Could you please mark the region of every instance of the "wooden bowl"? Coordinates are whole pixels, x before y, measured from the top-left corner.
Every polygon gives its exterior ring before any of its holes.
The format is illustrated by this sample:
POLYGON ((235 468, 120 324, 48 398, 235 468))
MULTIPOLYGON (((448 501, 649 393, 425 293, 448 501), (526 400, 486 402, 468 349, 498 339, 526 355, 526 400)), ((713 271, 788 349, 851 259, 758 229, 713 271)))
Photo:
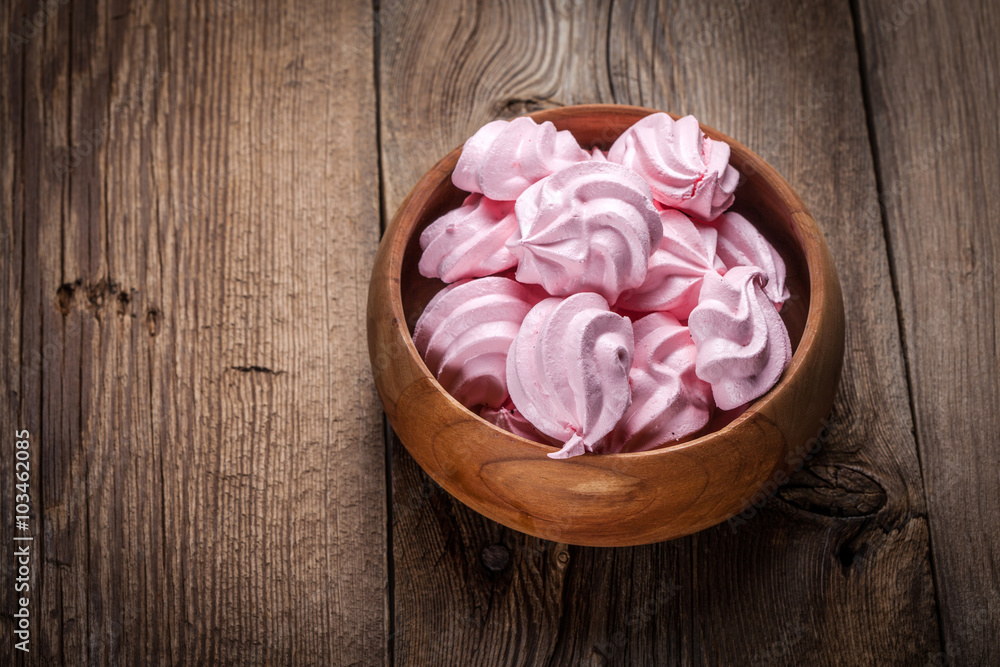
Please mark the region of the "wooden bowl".
MULTIPOLYGON (((441 486, 472 509, 508 527, 545 539, 579 545, 614 546, 645 544, 684 536, 725 521, 774 488, 805 458, 831 408, 839 380, 844 348, 844 318, 841 292, 833 262, 821 232, 797 194, 775 170, 745 146, 704 125, 705 134, 732 146, 731 163, 743 174, 733 207, 757 224, 786 260, 791 298, 781 310, 795 350, 790 365, 777 385, 729 424, 702 437, 651 452, 603 455, 589 454, 567 460, 552 460, 546 456, 553 448, 514 436, 484 421, 452 398, 431 375, 415 348, 410 332, 427 302, 445 284, 419 275, 419 234, 432 220, 460 204, 465 195, 449 179, 462 149, 458 147, 438 162, 415 186, 400 207, 381 241, 370 284, 367 319, 369 349, 376 385, 390 423, 414 459, 441 486)), ((608 147, 627 127, 655 110, 619 105, 580 105, 536 112, 531 117, 571 131, 583 147, 608 147)))

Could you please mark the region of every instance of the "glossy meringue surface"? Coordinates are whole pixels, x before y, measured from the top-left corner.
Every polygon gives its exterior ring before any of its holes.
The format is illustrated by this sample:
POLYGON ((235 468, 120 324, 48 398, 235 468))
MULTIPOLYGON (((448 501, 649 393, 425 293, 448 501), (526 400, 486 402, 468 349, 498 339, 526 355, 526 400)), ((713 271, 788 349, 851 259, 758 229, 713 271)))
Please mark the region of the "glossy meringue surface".
POLYGON ((507 354, 524 318, 537 301, 537 294, 529 288, 505 277, 487 277, 453 283, 442 290, 430 301, 416 324, 413 336, 414 343, 430 371, 454 398, 469 408, 481 405, 500 407, 508 398, 506 364, 507 354))
POLYGON ((632 391, 632 402, 613 432, 608 450, 612 452, 648 450, 680 439, 698 431, 708 423, 712 410, 712 390, 709 384, 698 378, 695 370, 697 351, 688 329, 669 313, 655 312, 637 320, 633 325, 635 343, 633 363, 629 375, 632 391))
POLYGON ((648 182, 655 198, 664 205, 684 211, 701 220, 712 220, 732 204, 735 190, 739 182, 739 173, 729 164, 730 150, 729 145, 706 137, 694 116, 687 116, 675 121, 666 113, 656 113, 643 118, 628 129, 615 141, 608 153, 608 160, 635 170, 648 182))
POLYGON ((561 450, 548 455, 553 458, 565 458, 593 451, 616 424, 631 402, 629 376, 634 350, 634 340, 631 321, 610 311, 607 301, 598 294, 584 292, 565 298, 551 297, 540 302, 528 313, 510 349, 507 359, 507 384, 513 403, 529 422, 542 433, 564 444, 561 450))
POLYGON ((529 117, 522 117, 509 121, 497 120, 486 125, 467 141, 453 175, 453 184, 466 191, 485 194, 489 199, 514 201, 529 186, 571 164, 591 159, 591 154, 581 148, 570 132, 557 130, 551 122, 537 123, 529 117))
POLYGON ((516 266, 517 260, 505 245, 517 229, 513 202, 491 200, 480 194, 470 194, 459 208, 450 211, 436 220, 423 231, 420 237, 421 257, 418 269, 423 276, 449 282, 495 274, 516 266))
POLYGON ((716 405, 723 410, 729 410, 748 403, 764 394, 776 383, 791 360, 792 350, 787 330, 777 310, 763 289, 767 277, 758 267, 737 266, 728 270, 724 277, 709 272, 705 277, 698 304, 690 314, 688 325, 697 349, 696 370, 698 377, 711 384, 716 405))
POLYGON ((506 245, 518 259, 517 281, 541 285, 550 295, 563 296, 581 292, 599 293, 610 303, 614 303, 623 291, 640 285, 645 280, 650 256, 662 239, 663 226, 653 205, 648 185, 634 172, 614 163, 596 160, 572 165, 533 185, 518 198, 515 209, 519 229, 506 245))

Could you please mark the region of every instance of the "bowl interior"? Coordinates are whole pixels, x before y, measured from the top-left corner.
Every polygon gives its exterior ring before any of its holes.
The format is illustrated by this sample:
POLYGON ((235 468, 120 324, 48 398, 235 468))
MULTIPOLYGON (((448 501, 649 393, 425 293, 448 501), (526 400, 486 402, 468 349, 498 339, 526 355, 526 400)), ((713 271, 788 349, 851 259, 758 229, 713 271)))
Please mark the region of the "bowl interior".
MULTIPOLYGON (((788 329, 793 349, 797 350, 805 328, 810 300, 810 284, 805 252, 789 207, 769 181, 762 174, 763 161, 743 146, 709 128, 704 128, 711 138, 728 141, 732 149, 731 164, 742 174, 732 210, 740 213, 753 223, 774 246, 785 261, 787 272, 786 283, 791 296, 782 308, 781 315, 788 329)), ((409 230, 401 230, 407 237, 401 269, 400 290, 403 310, 411 336, 416 322, 429 300, 446 285, 441 280, 424 278, 418 271, 420 256, 419 236, 426 227, 440 216, 460 205, 467 194, 453 185, 449 176, 462 148, 456 148, 438 164, 442 168, 429 189, 430 193, 421 212, 409 230)), ((613 113, 599 112, 570 117, 551 118, 558 129, 570 131, 584 148, 600 147, 605 151, 621 133, 648 112, 644 110, 626 110, 613 113)), ((540 112, 532 115, 537 121, 550 120, 545 114, 552 112, 540 112)))

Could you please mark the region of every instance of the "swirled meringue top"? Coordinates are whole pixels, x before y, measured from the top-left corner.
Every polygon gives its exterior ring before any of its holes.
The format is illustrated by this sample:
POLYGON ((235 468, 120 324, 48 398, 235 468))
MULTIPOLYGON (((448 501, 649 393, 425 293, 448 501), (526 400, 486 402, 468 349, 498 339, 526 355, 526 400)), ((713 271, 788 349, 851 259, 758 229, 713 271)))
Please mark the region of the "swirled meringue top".
POLYGON ((413 339, 429 370, 455 399, 467 407, 482 405, 500 407, 507 398, 506 359, 509 348, 525 316, 537 301, 534 290, 507 278, 487 277, 454 283, 441 290, 429 303, 415 325, 413 339))
POLYGON ((419 264, 419 272, 427 278, 438 278, 445 282, 452 282, 463 279, 491 275, 516 266, 518 259, 504 246, 517 228, 513 202, 491 200, 480 194, 470 194, 460 207, 448 212, 429 225, 422 233, 419 240, 423 252, 419 264))
POLYGON ((653 205, 648 185, 635 173, 619 165, 608 162, 591 161, 572 165, 533 185, 518 198, 515 208, 519 229, 506 245, 518 259, 517 280, 541 285, 550 295, 563 296, 580 292, 596 292, 613 304, 624 290, 641 285, 646 276, 649 257, 662 240, 663 226, 653 205))
POLYGON ((630 404, 631 394, 628 375, 634 351, 633 331, 629 320, 610 311, 606 300, 598 294, 583 292, 564 299, 548 298, 538 303, 526 316, 507 357, 507 384, 513 404, 541 433, 564 443, 563 448, 548 455, 553 458, 565 458, 593 451, 613 428, 630 404))
POLYGON ((701 220, 712 220, 732 204, 740 173, 729 165, 730 149, 728 144, 710 139, 703 134, 697 120, 691 115, 675 121, 666 113, 656 113, 648 116, 635 123, 616 140, 608 154, 608 159, 635 170, 649 183, 655 198, 668 206, 682 210, 701 220))
POLYGON ((717 406, 723 410, 732 409, 758 398, 774 386, 791 360, 792 352, 788 332, 775 307, 762 289, 767 276, 759 268, 739 266, 731 269, 723 276, 710 272, 705 275, 698 304, 690 314, 688 325, 697 349, 696 370, 698 377, 710 383, 717 406))
POLYGON ((699 430, 708 423, 712 408, 712 390, 710 385, 697 377, 695 370, 697 352, 687 327, 680 324, 676 318, 667 313, 654 312, 634 322, 635 350, 632 366, 629 374, 632 390, 632 403, 613 432, 608 451, 644 451, 678 440, 699 430))
POLYGON ((704 275, 711 271, 725 271, 725 266, 716 255, 717 231, 712 227, 693 223, 684 213, 671 209, 660 211, 663 233, 663 240, 650 258, 646 277, 642 285, 624 292, 615 306, 637 311, 669 311, 681 319, 686 319, 697 304, 704 275))
POLYGON ((740 214, 728 211, 712 223, 718 232, 717 254, 727 267, 744 266, 755 266, 761 269, 767 278, 764 290, 778 310, 790 295, 785 283, 786 277, 786 269, 783 259, 752 223, 740 214))
POLYGON ((510 121, 494 121, 484 126, 466 142, 452 177, 453 183, 462 190, 484 194, 491 199, 513 201, 532 184, 568 165, 591 159, 591 154, 582 149, 569 131, 558 131, 549 120, 539 124, 529 117, 521 117, 510 121))
POLYGON ((549 444, 548 440, 516 409, 512 402, 508 399, 501 408, 483 407, 479 414, 485 420, 515 435, 536 442, 549 444))

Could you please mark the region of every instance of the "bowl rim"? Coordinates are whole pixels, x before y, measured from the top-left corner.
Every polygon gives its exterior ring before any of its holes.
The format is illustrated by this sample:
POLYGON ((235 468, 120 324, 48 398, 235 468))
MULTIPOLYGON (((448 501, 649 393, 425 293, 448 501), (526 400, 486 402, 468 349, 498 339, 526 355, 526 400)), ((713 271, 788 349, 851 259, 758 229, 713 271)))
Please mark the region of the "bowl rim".
MULTIPOLYGON (((698 448, 713 439, 737 429, 744 422, 764 412, 791 383, 791 378, 799 373, 819 334, 827 301, 830 297, 824 287, 824 268, 831 268, 836 276, 832 259, 824 250, 822 231, 795 190, 766 160, 740 142, 712 127, 699 122, 702 131, 713 140, 726 142, 743 165, 754 165, 752 174, 761 177, 789 208, 788 216, 795 240, 805 260, 809 282, 809 305, 802 334, 791 360, 778 382, 763 395, 750 403, 740 415, 725 425, 693 439, 636 452, 590 453, 584 454, 612 460, 671 455, 698 448), (819 239, 820 243, 807 244, 802 241, 807 238, 819 239)), ((456 407, 493 429, 497 434, 531 446, 545 454, 558 450, 555 446, 526 439, 503 429, 486 420, 459 402, 442 386, 430 371, 417 350, 406 322, 400 285, 405 248, 398 256, 389 256, 390 275, 394 278, 389 284, 390 306, 393 315, 405 333, 404 342, 409 356, 417 362, 421 373, 456 407)), ((464 146, 463 142, 440 159, 418 179, 397 209, 383 236, 382 243, 405 231, 410 235, 422 215, 413 215, 411 229, 400 229, 402 214, 414 205, 413 196, 422 190, 434 191, 423 186, 446 179, 450 181, 452 171, 464 146)), ((558 121, 604 114, 624 114, 639 118, 658 113, 666 113, 675 120, 680 118, 679 114, 640 106, 612 104, 582 104, 556 107, 523 114, 541 124, 556 115, 558 121)), ((741 178, 748 173, 740 170, 741 178)))

